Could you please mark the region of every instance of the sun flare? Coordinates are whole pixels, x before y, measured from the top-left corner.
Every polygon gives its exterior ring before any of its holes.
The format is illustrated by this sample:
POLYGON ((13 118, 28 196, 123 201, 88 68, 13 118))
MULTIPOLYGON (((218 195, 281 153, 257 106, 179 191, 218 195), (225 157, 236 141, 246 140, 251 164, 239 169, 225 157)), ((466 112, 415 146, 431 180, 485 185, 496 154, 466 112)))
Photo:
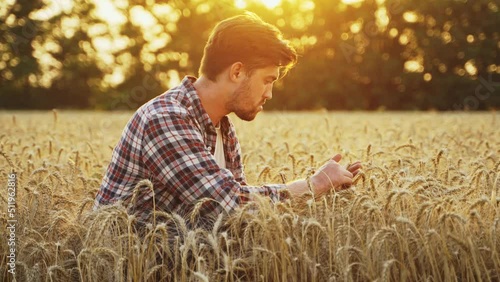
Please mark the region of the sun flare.
MULTIPOLYGON (((256 2, 261 3, 266 7, 270 9, 271 9, 275 8, 281 4, 281 0, 253 0, 256 2)), ((235 5, 239 8, 243 9, 247 7, 248 1, 244 0, 236 0, 235 3, 235 5)))
POLYGON ((281 4, 281 0, 258 0, 261 2, 267 7, 271 9, 276 7, 281 4))
POLYGON ((345 4, 357 4, 362 2, 365 0, 343 0, 341 1, 345 4))

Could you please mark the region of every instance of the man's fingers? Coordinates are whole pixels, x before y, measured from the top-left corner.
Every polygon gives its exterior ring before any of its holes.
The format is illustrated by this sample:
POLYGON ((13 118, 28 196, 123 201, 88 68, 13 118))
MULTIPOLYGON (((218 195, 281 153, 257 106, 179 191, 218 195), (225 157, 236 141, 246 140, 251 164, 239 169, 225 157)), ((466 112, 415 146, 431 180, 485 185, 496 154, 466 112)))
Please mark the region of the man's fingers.
POLYGON ((349 170, 351 172, 361 169, 362 167, 361 163, 357 162, 357 163, 352 164, 346 169, 349 170))
POLYGON ((345 170, 345 172, 343 174, 344 176, 352 179, 353 177, 353 173, 349 172, 351 171, 345 170))
POLYGON ((359 161, 357 161, 351 164, 352 165, 361 165, 361 162, 359 161))
POLYGON ((342 183, 341 187, 349 187, 351 186, 353 182, 352 178, 347 177, 343 177, 342 181, 343 185, 342 183))
POLYGON ((337 154, 331 159, 337 162, 341 162, 340 161, 342 158, 343 157, 339 154, 337 154))
POLYGON ((358 161, 354 163, 347 166, 347 170, 351 172, 351 174, 352 172, 354 177, 359 171, 362 167, 362 166, 361 162, 358 161))
POLYGON ((347 169, 351 171, 357 169, 361 168, 363 166, 359 163, 354 163, 356 164, 352 164, 347 167, 347 169))
POLYGON ((360 169, 356 169, 358 170, 352 171, 353 177, 355 177, 360 171, 360 169))
POLYGON ((356 161, 356 162, 349 164, 348 167, 354 166, 357 165, 361 166, 361 162, 360 161, 356 161))

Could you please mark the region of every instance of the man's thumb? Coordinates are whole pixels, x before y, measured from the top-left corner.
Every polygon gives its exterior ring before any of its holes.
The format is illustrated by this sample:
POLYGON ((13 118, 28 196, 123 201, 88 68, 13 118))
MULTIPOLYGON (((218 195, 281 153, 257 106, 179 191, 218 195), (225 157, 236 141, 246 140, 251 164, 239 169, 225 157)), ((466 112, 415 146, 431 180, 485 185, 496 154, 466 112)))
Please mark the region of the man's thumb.
POLYGON ((337 154, 331 159, 337 162, 341 162, 340 161, 342 158, 343 157, 339 154, 337 154))

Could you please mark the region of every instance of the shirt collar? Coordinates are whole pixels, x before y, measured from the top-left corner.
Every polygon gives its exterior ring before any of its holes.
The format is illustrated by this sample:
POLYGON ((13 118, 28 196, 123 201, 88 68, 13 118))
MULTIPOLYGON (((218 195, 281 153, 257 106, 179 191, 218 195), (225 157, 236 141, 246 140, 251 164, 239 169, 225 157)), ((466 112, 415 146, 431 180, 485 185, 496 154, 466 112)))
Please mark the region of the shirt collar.
MULTIPOLYGON (((181 84, 187 91, 188 97, 191 102, 191 108, 198 123, 205 130, 209 130, 215 133, 215 126, 212 122, 208 114, 203 107, 201 101, 195 88, 193 84, 197 79, 196 77, 192 76, 185 76, 181 82, 181 84)), ((221 120, 221 130, 223 131, 227 130, 228 125, 228 117, 224 116, 221 120)))

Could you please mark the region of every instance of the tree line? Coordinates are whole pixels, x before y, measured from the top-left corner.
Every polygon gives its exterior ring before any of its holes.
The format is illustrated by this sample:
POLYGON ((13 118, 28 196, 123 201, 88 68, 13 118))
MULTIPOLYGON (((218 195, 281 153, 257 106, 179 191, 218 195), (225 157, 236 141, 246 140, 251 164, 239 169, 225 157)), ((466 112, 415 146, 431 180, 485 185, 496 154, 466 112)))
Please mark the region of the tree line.
POLYGON ((148 100, 162 93, 185 75, 196 75, 205 43, 212 28, 219 21, 247 10, 256 13, 266 21, 277 26, 298 50, 300 55, 298 64, 284 79, 277 82, 267 109, 286 110, 326 109, 331 110, 485 110, 498 108, 500 101, 499 29, 500 23, 499 2, 491 0, 461 1, 453 0, 434 1, 388 0, 383 1, 367 0, 350 4, 332 0, 300 1, 283 0, 277 7, 268 8, 258 1, 247 1, 245 7, 240 7, 233 1, 200 0, 163 2, 152 0, 106 1, 74 0, 69 4, 58 1, 17 0, 0 8, 0 109, 40 109, 65 108, 118 110, 135 109, 148 100))

